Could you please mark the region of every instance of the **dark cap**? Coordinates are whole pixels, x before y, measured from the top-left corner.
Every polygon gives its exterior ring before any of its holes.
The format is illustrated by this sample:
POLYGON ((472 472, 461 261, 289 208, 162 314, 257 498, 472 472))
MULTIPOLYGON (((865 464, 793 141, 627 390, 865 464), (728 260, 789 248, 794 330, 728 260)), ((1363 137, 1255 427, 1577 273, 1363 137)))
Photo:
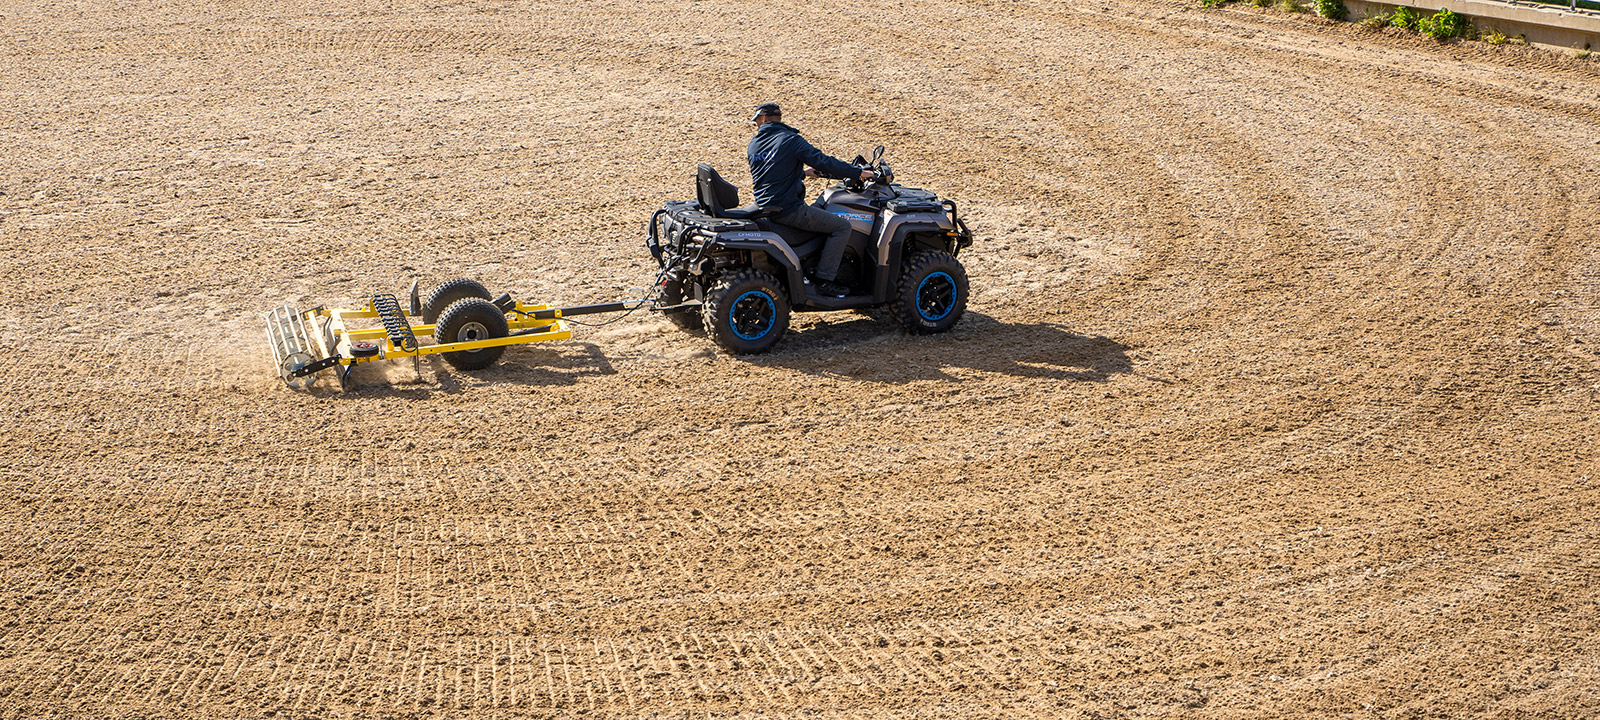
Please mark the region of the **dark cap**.
POLYGON ((756 108, 751 120, 753 121, 758 117, 763 115, 775 117, 781 117, 782 113, 780 106, 776 103, 767 102, 760 105, 756 108))

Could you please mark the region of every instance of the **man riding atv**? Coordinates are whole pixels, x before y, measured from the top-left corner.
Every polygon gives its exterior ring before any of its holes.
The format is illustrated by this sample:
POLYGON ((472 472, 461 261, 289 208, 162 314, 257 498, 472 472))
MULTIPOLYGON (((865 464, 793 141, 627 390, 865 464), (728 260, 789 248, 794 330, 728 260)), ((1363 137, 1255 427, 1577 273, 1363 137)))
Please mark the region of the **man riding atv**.
POLYGON ((966 271, 956 256, 974 241, 954 202, 930 190, 899 184, 881 146, 847 164, 821 153, 780 121, 777 105, 763 105, 753 116, 759 130, 748 148, 757 204, 740 208, 738 189, 721 177, 711 165, 699 162, 694 175, 694 199, 667 202, 649 218, 644 245, 660 265, 651 308, 685 330, 703 329, 721 348, 738 355, 770 351, 787 332, 791 313, 881 307, 911 334, 942 333, 953 329, 963 316, 969 288, 966 271), (819 175, 840 178, 808 206, 803 195, 806 164, 816 167, 819 175), (826 288, 806 274, 820 265, 813 278, 829 281, 826 288))
POLYGON ((834 282, 852 229, 850 222, 844 218, 806 203, 804 179, 818 176, 838 179, 858 178, 864 183, 875 176, 874 170, 860 168, 822 153, 801 136, 796 129, 783 123, 781 109, 777 103, 764 103, 756 108, 752 121, 758 128, 747 149, 756 205, 763 210, 777 211, 770 221, 811 232, 829 233, 813 274, 820 294, 833 297, 845 297, 850 289, 834 282))

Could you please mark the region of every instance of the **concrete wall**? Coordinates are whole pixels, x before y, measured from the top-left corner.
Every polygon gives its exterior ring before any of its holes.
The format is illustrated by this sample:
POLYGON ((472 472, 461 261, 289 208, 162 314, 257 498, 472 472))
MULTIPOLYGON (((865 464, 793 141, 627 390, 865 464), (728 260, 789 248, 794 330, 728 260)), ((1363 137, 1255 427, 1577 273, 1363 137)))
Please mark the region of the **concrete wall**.
POLYGON ((1563 7, 1529 4, 1513 4, 1480 0, 1408 0, 1398 3, 1368 2, 1364 0, 1345 0, 1352 21, 1361 19, 1369 15, 1390 12, 1400 4, 1433 14, 1443 8, 1469 17, 1481 32, 1493 28, 1510 37, 1525 36, 1530 43, 1550 47, 1600 51, 1600 14, 1592 11, 1570 11, 1563 7))

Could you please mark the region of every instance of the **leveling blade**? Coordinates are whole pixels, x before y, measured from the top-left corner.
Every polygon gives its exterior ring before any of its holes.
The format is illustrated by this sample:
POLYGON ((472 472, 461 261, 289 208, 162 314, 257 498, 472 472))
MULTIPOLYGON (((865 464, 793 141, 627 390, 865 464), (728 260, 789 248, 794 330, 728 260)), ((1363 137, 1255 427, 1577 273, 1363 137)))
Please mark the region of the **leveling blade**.
POLYGON ((314 382, 315 375, 296 376, 296 372, 316 361, 317 350, 306 330, 303 314, 295 307, 286 305, 273 310, 265 315, 267 337, 280 378, 291 388, 300 389, 308 387, 314 382))

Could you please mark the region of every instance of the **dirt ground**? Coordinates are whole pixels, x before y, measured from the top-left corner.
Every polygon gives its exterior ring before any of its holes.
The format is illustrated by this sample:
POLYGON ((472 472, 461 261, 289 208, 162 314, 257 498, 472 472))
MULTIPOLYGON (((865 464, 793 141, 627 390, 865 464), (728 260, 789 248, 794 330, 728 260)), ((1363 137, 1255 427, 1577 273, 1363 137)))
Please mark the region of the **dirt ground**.
POLYGON ((0 407, 0 717, 1592 717, 1600 715, 1600 475, 1594 444, 1600 371, 1600 64, 1540 50, 1447 44, 1269 11, 1113 0, 457 2, 453 3, 0 3, 0 343, 9 386, 0 407), (641 231, 653 208, 691 195, 694 164, 709 161, 749 194, 743 159, 750 108, 771 99, 823 150, 847 157, 883 142, 901 180, 958 199, 974 230, 970 314, 952 334, 914 338, 864 313, 804 314, 775 354, 736 359, 644 312, 559 342, 513 349, 498 368, 467 374, 437 363, 362 371, 357 391, 289 392, 270 369, 260 315, 280 304, 358 304, 364 294, 467 275, 526 299, 568 304, 614 300, 652 279, 641 231))

